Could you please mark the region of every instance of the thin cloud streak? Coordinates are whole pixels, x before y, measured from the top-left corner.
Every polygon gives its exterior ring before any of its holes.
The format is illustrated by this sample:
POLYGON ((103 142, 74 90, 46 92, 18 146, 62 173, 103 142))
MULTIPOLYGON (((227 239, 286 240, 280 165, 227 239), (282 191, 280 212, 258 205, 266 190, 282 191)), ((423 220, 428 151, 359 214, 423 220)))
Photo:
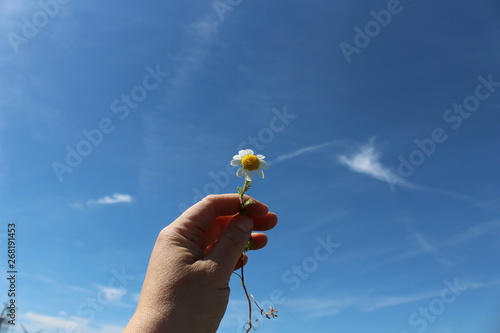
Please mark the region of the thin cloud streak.
POLYGON ((306 298, 289 300, 286 305, 304 314, 305 314, 305 319, 310 319, 326 317, 331 317, 339 314, 343 310, 347 308, 354 307, 363 302, 364 302, 365 297, 351 296, 352 297, 336 298, 306 298))
POLYGON ((370 312, 381 309, 393 306, 400 305, 417 302, 425 299, 429 299, 434 297, 439 296, 440 292, 436 291, 434 292, 426 292, 418 294, 403 296, 385 296, 376 298, 370 301, 370 304, 364 307, 364 311, 370 312))
POLYGON ((274 164, 282 162, 289 159, 295 158, 306 153, 310 153, 315 152, 322 149, 323 148, 333 146, 338 146, 346 144, 342 141, 336 140, 338 141, 332 141, 312 146, 305 147, 297 150, 291 153, 278 156, 275 160, 269 163, 270 164, 274 164))
POLYGON ((420 232, 417 232, 414 234, 415 238, 422 249, 423 251, 429 253, 435 257, 435 259, 441 263, 446 266, 452 266, 453 264, 446 259, 443 255, 438 249, 437 247, 432 244, 431 243, 424 234, 420 232))
POLYGON ((340 297, 318 298, 309 298, 289 300, 286 306, 290 306, 304 314, 305 319, 315 319, 339 315, 342 311, 354 308, 364 312, 370 312, 384 308, 416 302, 438 296, 440 291, 434 291, 432 292, 424 292, 419 294, 400 296, 385 295, 381 296, 352 295, 340 297))
POLYGON ((50 329, 55 331, 64 330, 71 328, 75 328, 78 332, 99 333, 118 333, 123 331, 124 327, 118 325, 100 324, 94 324, 92 329, 90 326, 90 321, 81 317, 73 316, 48 316, 32 312, 28 312, 22 317, 24 324, 29 331, 39 331, 50 329))
MULTIPOLYGON (((451 235, 448 239, 440 241, 439 246, 431 245, 422 234, 418 232, 415 233, 415 237, 419 245, 419 247, 404 251, 400 249, 388 250, 398 253, 391 257, 387 256, 386 251, 380 252, 386 259, 378 260, 372 260, 377 262, 364 268, 361 272, 365 273, 382 266, 392 263, 413 258, 413 257, 429 253, 434 255, 437 260, 447 266, 453 265, 441 255, 440 250, 461 246, 467 243, 481 238, 486 235, 490 235, 494 232, 500 233, 500 220, 493 220, 493 221, 481 223, 469 228, 464 231, 451 235)), ((373 253, 369 252, 363 256, 359 256, 359 260, 372 257, 373 253)))
POLYGON ((74 316, 68 317, 59 317, 43 315, 31 312, 29 312, 24 315, 24 319, 25 325, 29 330, 49 329, 56 329, 70 327, 85 327, 89 324, 89 320, 79 317, 74 316))
MULTIPOLYGON (((287 301, 287 307, 290 307, 304 315, 304 319, 314 319, 339 315, 342 311, 354 308, 364 312, 371 312, 382 309, 395 306, 415 303, 434 298, 440 297, 442 293, 442 289, 424 292, 400 296, 388 295, 373 296, 361 295, 350 295, 341 297, 313 298, 291 299, 287 301)), ((479 289, 491 287, 495 287, 500 284, 500 280, 496 280, 480 282, 467 282, 459 280, 460 285, 465 286, 469 289, 479 289)))
POLYGON ((471 227, 464 231, 451 236, 449 240, 445 244, 445 246, 459 246, 463 244, 471 241, 485 235, 493 235, 495 231, 497 235, 500 235, 500 219, 499 219, 488 222, 481 223, 472 227, 471 227))

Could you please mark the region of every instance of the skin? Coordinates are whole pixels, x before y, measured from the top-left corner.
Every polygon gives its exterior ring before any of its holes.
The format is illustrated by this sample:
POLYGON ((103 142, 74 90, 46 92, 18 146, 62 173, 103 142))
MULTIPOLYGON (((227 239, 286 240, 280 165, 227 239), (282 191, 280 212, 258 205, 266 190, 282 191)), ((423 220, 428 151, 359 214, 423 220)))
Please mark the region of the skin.
MULTIPOLYGON (((160 232, 151 256, 137 309, 124 331, 126 333, 138 332, 151 333, 167 332, 172 333, 215 333, 227 307, 230 291, 228 284, 233 270, 240 268, 248 260, 242 253, 250 236, 254 238, 254 249, 263 248, 267 243, 267 236, 261 233, 252 233, 252 230, 261 231, 272 229, 277 223, 277 216, 273 213, 269 213, 267 206, 255 200, 255 204, 247 206, 245 215, 239 214, 240 201, 237 194, 209 195, 191 207, 178 218, 160 232)), ((245 195, 245 200, 251 198, 245 195)))

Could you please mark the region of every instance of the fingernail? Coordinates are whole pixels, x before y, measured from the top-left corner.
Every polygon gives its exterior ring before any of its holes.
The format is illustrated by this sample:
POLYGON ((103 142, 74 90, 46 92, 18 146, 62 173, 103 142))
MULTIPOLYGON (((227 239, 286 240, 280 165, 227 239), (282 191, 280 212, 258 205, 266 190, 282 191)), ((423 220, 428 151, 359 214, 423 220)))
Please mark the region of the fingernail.
POLYGON ((251 230, 253 226, 253 220, 247 216, 243 215, 238 215, 236 218, 236 224, 239 229, 245 232, 247 232, 251 230))

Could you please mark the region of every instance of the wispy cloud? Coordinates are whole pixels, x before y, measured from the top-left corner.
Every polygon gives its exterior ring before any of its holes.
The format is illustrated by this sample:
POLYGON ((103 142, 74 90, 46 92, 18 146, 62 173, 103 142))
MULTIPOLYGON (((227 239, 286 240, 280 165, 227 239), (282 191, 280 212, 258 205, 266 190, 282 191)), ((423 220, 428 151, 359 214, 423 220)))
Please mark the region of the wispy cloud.
MULTIPOLYGON (((439 245, 432 244, 421 232, 414 230, 412 232, 418 246, 413 246, 406 250, 399 248, 395 248, 383 251, 378 254, 381 258, 378 260, 374 259, 372 264, 365 267, 362 272, 367 272, 379 267, 392 263, 413 258, 420 255, 427 254, 433 254, 437 260, 448 267, 453 264, 442 255, 442 251, 451 248, 462 246, 467 243, 477 240, 484 236, 496 234, 500 236, 500 221, 499 219, 478 224, 458 233, 449 236, 449 238, 440 240, 439 245), (391 253, 395 253, 393 256, 387 255, 391 253)), ((373 256, 373 252, 369 251, 354 259, 362 260, 373 256)), ((498 242, 492 244, 497 244, 498 242)))
POLYGON ((123 297, 123 296, 127 294, 127 290, 123 288, 114 288, 98 285, 97 287, 99 290, 103 295, 105 300, 109 302, 119 302, 123 297))
POLYGON ((439 249, 431 243, 423 233, 419 232, 414 232, 414 236, 417 242, 423 251, 428 253, 432 255, 436 258, 436 260, 443 264, 443 265, 450 266, 453 264, 447 260, 443 255, 439 249))
MULTIPOLYGON (((438 290, 430 291, 414 294, 402 296, 384 296, 372 298, 368 304, 368 306, 364 306, 364 310, 368 312, 384 308, 398 305, 418 302, 420 301, 437 297, 441 297, 443 288, 438 290)), ((499 280, 495 280, 476 282, 466 282, 459 279, 455 279, 455 281, 459 281, 460 285, 465 287, 468 289, 478 289, 485 288, 498 285, 500 281, 499 280)))
POLYGON ((364 174, 378 180, 386 182, 392 189, 395 184, 411 188, 416 188, 418 187, 408 182, 404 179, 390 170, 390 169, 382 165, 380 161, 381 154, 375 146, 375 139, 373 136, 368 142, 360 148, 358 152, 351 156, 340 155, 339 158, 340 163, 349 167, 352 171, 364 174))
POLYGON ((326 147, 337 146, 342 145, 345 143, 342 141, 329 141, 331 142, 327 142, 320 144, 301 148, 293 152, 286 154, 278 156, 275 160, 269 163, 270 164, 274 164, 290 159, 295 158, 301 155, 308 153, 312 153, 320 150, 326 147))
POLYGON ((219 22, 213 18, 205 17, 197 20, 187 26, 187 37, 192 43, 182 51, 177 57, 178 61, 175 68, 172 72, 173 75, 170 82, 167 95, 167 101, 173 105, 181 99, 186 97, 186 92, 189 91, 189 86, 195 73, 201 69, 210 52, 211 47, 216 39, 219 25, 219 22))
POLYGON ((89 200, 87 201, 87 205, 108 205, 122 203, 131 203, 133 200, 132 196, 125 194, 115 193, 111 196, 105 196, 101 198, 94 200, 89 200))
POLYGON ((84 327, 88 325, 89 321, 80 317, 73 316, 69 317, 57 317, 44 315, 31 312, 29 312, 24 315, 24 324, 28 330, 51 329, 58 329, 72 327, 84 327))
POLYGON ((415 190, 424 191, 448 197, 454 200, 462 201, 475 206, 480 206, 475 199, 469 196, 423 185, 417 185, 408 181, 403 177, 395 173, 389 168, 383 165, 380 161, 382 154, 375 144, 375 137, 372 137, 368 142, 360 147, 356 153, 350 156, 342 155, 339 156, 339 162, 355 172, 367 175, 380 181, 386 182, 393 193, 396 185, 415 190))
POLYGON ((450 238, 445 244, 445 246, 458 246, 476 239, 485 235, 490 235, 495 234, 500 236, 500 218, 492 221, 478 224, 467 229, 450 237, 450 238))
POLYGON ((304 314, 305 319, 310 319, 337 316, 342 310, 353 307, 359 307, 360 304, 364 304, 366 297, 364 296, 347 296, 345 297, 326 298, 326 299, 316 297, 312 298, 292 299, 287 302, 287 306, 290 306, 304 314))
POLYGON ((68 317, 63 315, 59 316, 50 316, 29 312, 22 317, 23 324, 29 332, 34 331, 42 330, 46 331, 50 329, 55 331, 59 330, 64 331, 75 331, 71 328, 76 328, 78 332, 99 333, 118 333, 123 331, 124 327, 119 325, 114 325, 104 324, 100 325, 94 323, 90 328, 90 321, 82 318, 74 316, 68 317))
POLYGON ((364 304, 364 310, 368 312, 393 306, 401 305, 411 303, 417 302, 425 299, 429 299, 434 297, 439 296, 439 292, 435 291, 431 292, 425 292, 417 294, 401 296, 386 296, 378 297, 370 301, 369 304, 364 304))
MULTIPOLYGON (((345 165, 355 172, 364 174, 376 179, 387 183, 392 190, 396 184, 398 185, 414 189, 420 189, 420 187, 410 183, 380 163, 381 154, 375 145, 375 137, 372 137, 368 142, 360 147, 356 153, 350 156, 342 155, 338 157, 341 164, 345 165)), ((289 159, 296 158, 304 154, 310 153, 314 153, 328 147, 345 147, 349 145, 345 140, 335 140, 315 145, 301 148, 290 153, 279 156, 268 164, 274 164, 282 162, 289 159)))
MULTIPOLYGON (((167 63, 169 67, 169 81, 165 88, 164 97, 165 108, 177 108, 192 97, 191 90, 197 74, 203 67, 213 45, 216 41, 220 23, 213 14, 210 6, 210 14, 197 19, 186 26, 186 47, 182 48, 171 63, 167 63)), ((150 112, 144 115, 145 128, 143 141, 145 148, 146 154, 142 162, 142 169, 139 184, 141 192, 150 192, 150 189, 155 187, 159 175, 162 175, 167 167, 164 157, 171 144, 166 145, 162 142, 169 142, 168 138, 172 135, 172 127, 177 126, 164 119, 164 110, 158 112, 150 112)))
POLYGON ((321 298, 316 297, 312 298, 295 299, 287 301, 287 306, 290 306, 304 315, 306 320, 328 317, 332 317, 338 315, 345 310, 354 308, 364 312, 369 312, 388 307, 398 305, 419 301, 423 299, 430 298, 436 295, 436 292, 429 292, 418 295, 396 296, 378 296, 356 295, 350 295, 337 297, 321 298))
MULTIPOLYGON (((305 319, 312 319, 335 316, 348 309, 356 309, 365 312, 370 312, 390 307, 414 303, 442 296, 442 288, 434 290, 426 291, 404 295, 349 295, 320 298, 322 297, 289 299, 286 306, 293 308, 294 311, 298 311, 303 314, 305 319)), ((491 287, 495 287, 500 284, 500 280, 494 280, 478 282, 468 282, 458 279, 459 284, 469 289, 478 289, 491 287)))

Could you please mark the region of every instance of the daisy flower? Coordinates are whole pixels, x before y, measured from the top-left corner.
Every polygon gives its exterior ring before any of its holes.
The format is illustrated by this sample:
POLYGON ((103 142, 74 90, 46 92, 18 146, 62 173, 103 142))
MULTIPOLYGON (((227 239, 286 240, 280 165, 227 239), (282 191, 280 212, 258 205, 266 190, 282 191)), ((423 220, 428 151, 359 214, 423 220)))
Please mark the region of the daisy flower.
POLYGON ((268 166, 263 155, 259 154, 255 155, 253 150, 249 149, 244 150, 240 150, 238 155, 233 156, 233 159, 230 164, 233 166, 242 166, 237 170, 236 175, 239 177, 245 176, 246 181, 251 182, 253 177, 253 172, 256 171, 260 178, 264 178, 264 173, 261 169, 267 169, 268 166))

